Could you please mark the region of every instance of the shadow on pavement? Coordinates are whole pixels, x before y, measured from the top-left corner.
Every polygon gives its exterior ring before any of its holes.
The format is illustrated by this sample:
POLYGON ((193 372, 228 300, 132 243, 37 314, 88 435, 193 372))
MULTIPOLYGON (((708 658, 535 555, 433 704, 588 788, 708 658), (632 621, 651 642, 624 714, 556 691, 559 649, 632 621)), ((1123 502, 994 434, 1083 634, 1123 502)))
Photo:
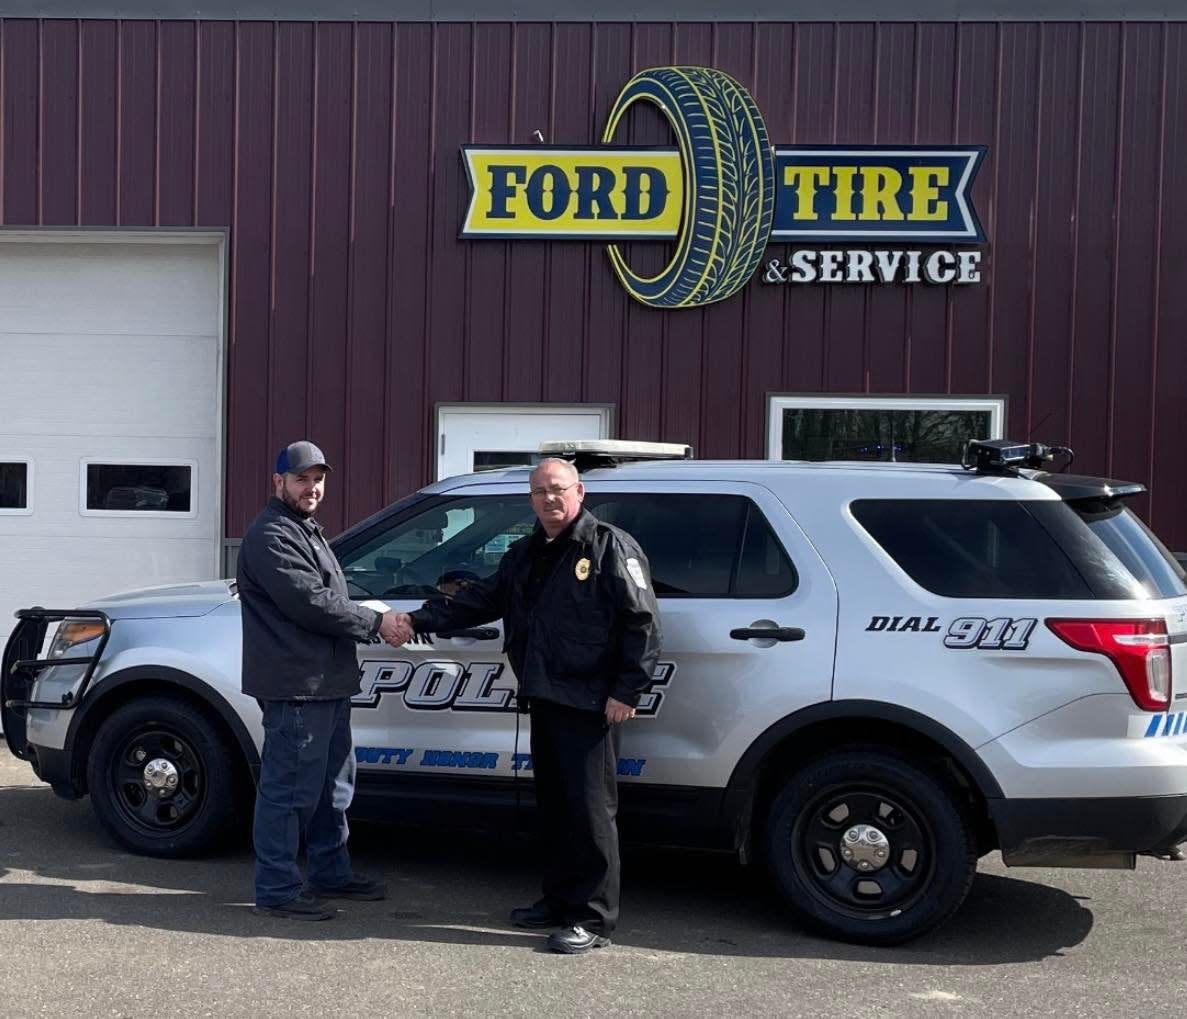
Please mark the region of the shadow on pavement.
MULTIPOLYGON (((465 945, 496 945, 544 949, 544 935, 512 929, 504 922, 509 908, 534 901, 538 885, 529 842, 511 836, 357 824, 351 843, 357 869, 388 880, 389 900, 375 903, 342 903, 342 912, 331 922, 303 923, 255 916, 250 910, 252 858, 247 847, 201 860, 157 860, 125 853, 111 843, 86 804, 61 801, 48 788, 0 787, 0 920, 98 920, 113 924, 236 937, 339 941, 381 939, 465 945)), ((636 949, 727 956, 827 959, 904 964, 988 966, 1056 956, 1081 942, 1093 927, 1093 914, 1070 893, 1032 881, 980 872, 961 912, 941 931, 896 949, 874 949, 826 941, 803 932, 785 913, 762 872, 718 855, 628 848, 624 853, 623 923, 614 941, 636 949)))

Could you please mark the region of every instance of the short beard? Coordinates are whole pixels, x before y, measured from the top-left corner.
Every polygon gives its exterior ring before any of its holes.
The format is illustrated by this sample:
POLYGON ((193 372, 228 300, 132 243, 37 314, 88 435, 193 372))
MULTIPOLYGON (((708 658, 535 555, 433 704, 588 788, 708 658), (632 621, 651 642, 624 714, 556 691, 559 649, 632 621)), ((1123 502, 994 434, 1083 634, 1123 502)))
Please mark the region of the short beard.
POLYGON ((299 502, 290 495, 286 485, 281 485, 281 496, 282 500, 292 511, 303 519, 307 519, 313 516, 313 513, 304 510, 300 507, 299 502))

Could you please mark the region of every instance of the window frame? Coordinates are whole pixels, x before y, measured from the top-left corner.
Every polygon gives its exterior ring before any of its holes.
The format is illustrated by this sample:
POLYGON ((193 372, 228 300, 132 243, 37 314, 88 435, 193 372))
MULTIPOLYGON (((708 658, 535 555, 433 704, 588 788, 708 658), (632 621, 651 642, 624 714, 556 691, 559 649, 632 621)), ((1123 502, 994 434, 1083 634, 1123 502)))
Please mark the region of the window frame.
POLYGON ((0 507, 0 516, 24 516, 31 515, 34 511, 34 490, 35 471, 33 459, 27 456, 0 454, 0 464, 23 464, 26 469, 26 503, 24 507, 18 508, 10 508, 0 507))
MULTIPOLYGON (((930 395, 874 396, 866 394, 844 394, 768 393, 767 398, 766 447, 767 459, 783 461, 783 411, 794 409, 838 410, 933 411, 949 412, 953 411, 986 412, 990 414, 990 435, 983 437, 989 439, 1004 439, 1004 426, 1007 419, 1008 397, 1004 395, 970 396, 930 395)), ((867 463, 879 461, 844 461, 867 463)))
POLYGON ((199 507, 199 484, 198 463, 196 459, 172 457, 167 458, 151 457, 133 457, 119 456, 113 457, 93 456, 79 459, 79 514, 84 517, 180 520, 197 519, 199 507), (190 507, 188 511, 91 509, 87 507, 87 473, 89 465, 187 467, 190 471, 191 486, 190 491, 190 507))

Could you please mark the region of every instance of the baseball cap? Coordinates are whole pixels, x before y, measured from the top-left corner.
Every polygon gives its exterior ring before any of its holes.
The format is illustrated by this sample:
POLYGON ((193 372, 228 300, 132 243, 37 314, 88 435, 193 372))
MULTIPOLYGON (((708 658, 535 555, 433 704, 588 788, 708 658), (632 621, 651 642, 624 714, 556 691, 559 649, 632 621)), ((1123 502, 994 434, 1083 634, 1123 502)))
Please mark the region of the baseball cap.
POLYGON ((287 473, 298 474, 314 466, 324 467, 327 471, 332 470, 320 448, 309 440, 301 440, 290 444, 281 450, 276 461, 276 473, 281 474, 287 473))

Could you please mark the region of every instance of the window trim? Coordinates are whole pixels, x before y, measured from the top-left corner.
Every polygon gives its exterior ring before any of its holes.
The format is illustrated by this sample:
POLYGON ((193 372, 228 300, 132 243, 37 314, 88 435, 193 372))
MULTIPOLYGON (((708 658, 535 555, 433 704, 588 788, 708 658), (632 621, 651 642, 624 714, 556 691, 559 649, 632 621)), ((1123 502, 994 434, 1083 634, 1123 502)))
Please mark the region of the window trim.
POLYGON ((198 499, 199 487, 198 460, 176 457, 108 457, 97 456, 80 458, 79 479, 79 514, 84 517, 185 520, 197 518, 199 507, 198 499), (189 468, 191 477, 190 508, 188 512, 149 510, 123 510, 91 509, 87 508, 87 468, 93 464, 120 466, 164 466, 189 468))
POLYGON ((1004 395, 970 396, 929 395, 875 396, 865 394, 827 394, 768 393, 767 400, 766 457, 772 460, 782 460, 782 411, 791 409, 860 410, 951 411, 990 412, 990 434, 984 438, 1003 439, 1009 399, 1004 395))
POLYGON ((31 457, 19 455, 12 455, 0 454, 0 464, 24 464, 26 468, 26 506, 19 508, 10 508, 0 507, 0 516, 24 516, 31 515, 34 511, 34 484, 35 474, 34 463, 31 457))

